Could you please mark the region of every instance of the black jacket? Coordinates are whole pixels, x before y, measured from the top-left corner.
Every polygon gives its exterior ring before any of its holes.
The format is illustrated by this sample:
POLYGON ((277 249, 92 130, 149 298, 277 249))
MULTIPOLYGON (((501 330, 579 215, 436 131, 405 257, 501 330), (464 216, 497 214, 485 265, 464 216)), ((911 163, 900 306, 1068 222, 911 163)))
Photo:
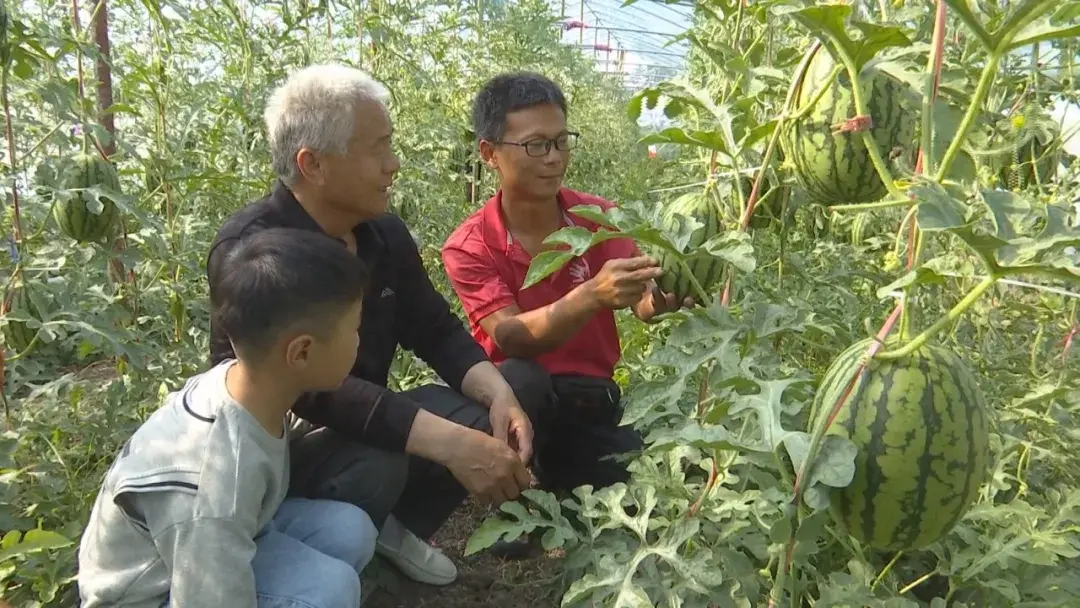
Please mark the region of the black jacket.
MULTIPOLYGON (((302 418, 334 430, 350 438, 385 449, 402 452, 419 406, 413 401, 386 388, 390 365, 399 344, 419 356, 453 389, 460 392, 463 377, 472 366, 488 358, 429 280, 413 238, 402 221, 395 215, 387 214, 355 227, 358 256, 368 265, 371 279, 364 301, 358 357, 349 377, 337 391, 307 394, 294 405, 293 412, 302 418)), ((273 191, 266 197, 239 210, 224 223, 211 246, 207 261, 209 285, 212 294, 223 258, 239 239, 268 227, 291 227, 321 231, 321 227, 309 216, 287 187, 279 181, 273 191)), ((226 335, 211 322, 211 363, 216 364, 235 355, 226 335)))

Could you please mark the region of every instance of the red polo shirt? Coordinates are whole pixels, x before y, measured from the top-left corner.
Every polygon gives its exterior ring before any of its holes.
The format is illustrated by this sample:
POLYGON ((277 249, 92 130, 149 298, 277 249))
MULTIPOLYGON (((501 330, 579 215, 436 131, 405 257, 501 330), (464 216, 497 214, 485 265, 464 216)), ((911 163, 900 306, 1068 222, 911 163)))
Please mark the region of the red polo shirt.
MULTIPOLYGON (((496 311, 515 303, 524 311, 537 309, 559 300, 577 286, 593 277, 608 259, 640 256, 634 241, 628 238, 610 239, 592 247, 581 257, 575 258, 541 282, 525 290, 520 290, 532 258, 512 237, 506 227, 501 210, 501 190, 463 222, 446 240, 442 252, 446 272, 464 308, 474 337, 496 363, 507 358, 479 325, 482 319, 496 311)), ((539 356, 535 360, 552 374, 572 374, 611 378, 620 356, 620 345, 613 310, 601 310, 572 337, 556 349, 539 356)), ((596 205, 606 210, 614 204, 598 197, 562 187, 557 200, 563 212, 564 226, 577 225, 596 232, 598 224, 572 214, 567 210, 578 205, 596 205)))

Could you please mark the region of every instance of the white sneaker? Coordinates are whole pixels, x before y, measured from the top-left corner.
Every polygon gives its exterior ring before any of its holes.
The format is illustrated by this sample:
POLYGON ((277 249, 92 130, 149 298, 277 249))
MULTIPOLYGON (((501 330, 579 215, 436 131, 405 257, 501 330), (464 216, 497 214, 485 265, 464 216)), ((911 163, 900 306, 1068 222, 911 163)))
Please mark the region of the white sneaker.
POLYGON ((394 516, 388 516, 376 542, 376 552, 393 563, 406 576, 415 581, 432 585, 448 585, 456 580, 458 572, 453 562, 440 551, 420 539, 402 525, 394 516))

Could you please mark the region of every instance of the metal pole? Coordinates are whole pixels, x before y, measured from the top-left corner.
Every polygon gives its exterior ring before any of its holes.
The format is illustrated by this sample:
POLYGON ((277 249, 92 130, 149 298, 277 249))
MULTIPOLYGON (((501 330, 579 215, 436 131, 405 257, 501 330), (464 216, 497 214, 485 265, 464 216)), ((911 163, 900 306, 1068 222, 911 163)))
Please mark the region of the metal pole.
POLYGON ((584 23, 585 0, 581 0, 580 7, 580 20, 582 25, 579 31, 579 44, 583 44, 583 38, 585 26, 584 23))

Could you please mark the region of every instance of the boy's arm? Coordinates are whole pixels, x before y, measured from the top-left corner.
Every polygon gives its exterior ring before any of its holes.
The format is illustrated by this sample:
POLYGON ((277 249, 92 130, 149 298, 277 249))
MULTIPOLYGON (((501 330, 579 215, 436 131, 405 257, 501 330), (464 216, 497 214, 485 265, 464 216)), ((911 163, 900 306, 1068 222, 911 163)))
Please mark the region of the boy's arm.
POLYGON ((158 552, 170 573, 169 605, 196 608, 217 608, 224 606, 243 608, 256 608, 256 592, 252 560, 256 551, 254 521, 247 522, 234 518, 191 518, 196 498, 189 494, 168 491, 139 494, 135 499, 138 511, 142 514, 158 552))

